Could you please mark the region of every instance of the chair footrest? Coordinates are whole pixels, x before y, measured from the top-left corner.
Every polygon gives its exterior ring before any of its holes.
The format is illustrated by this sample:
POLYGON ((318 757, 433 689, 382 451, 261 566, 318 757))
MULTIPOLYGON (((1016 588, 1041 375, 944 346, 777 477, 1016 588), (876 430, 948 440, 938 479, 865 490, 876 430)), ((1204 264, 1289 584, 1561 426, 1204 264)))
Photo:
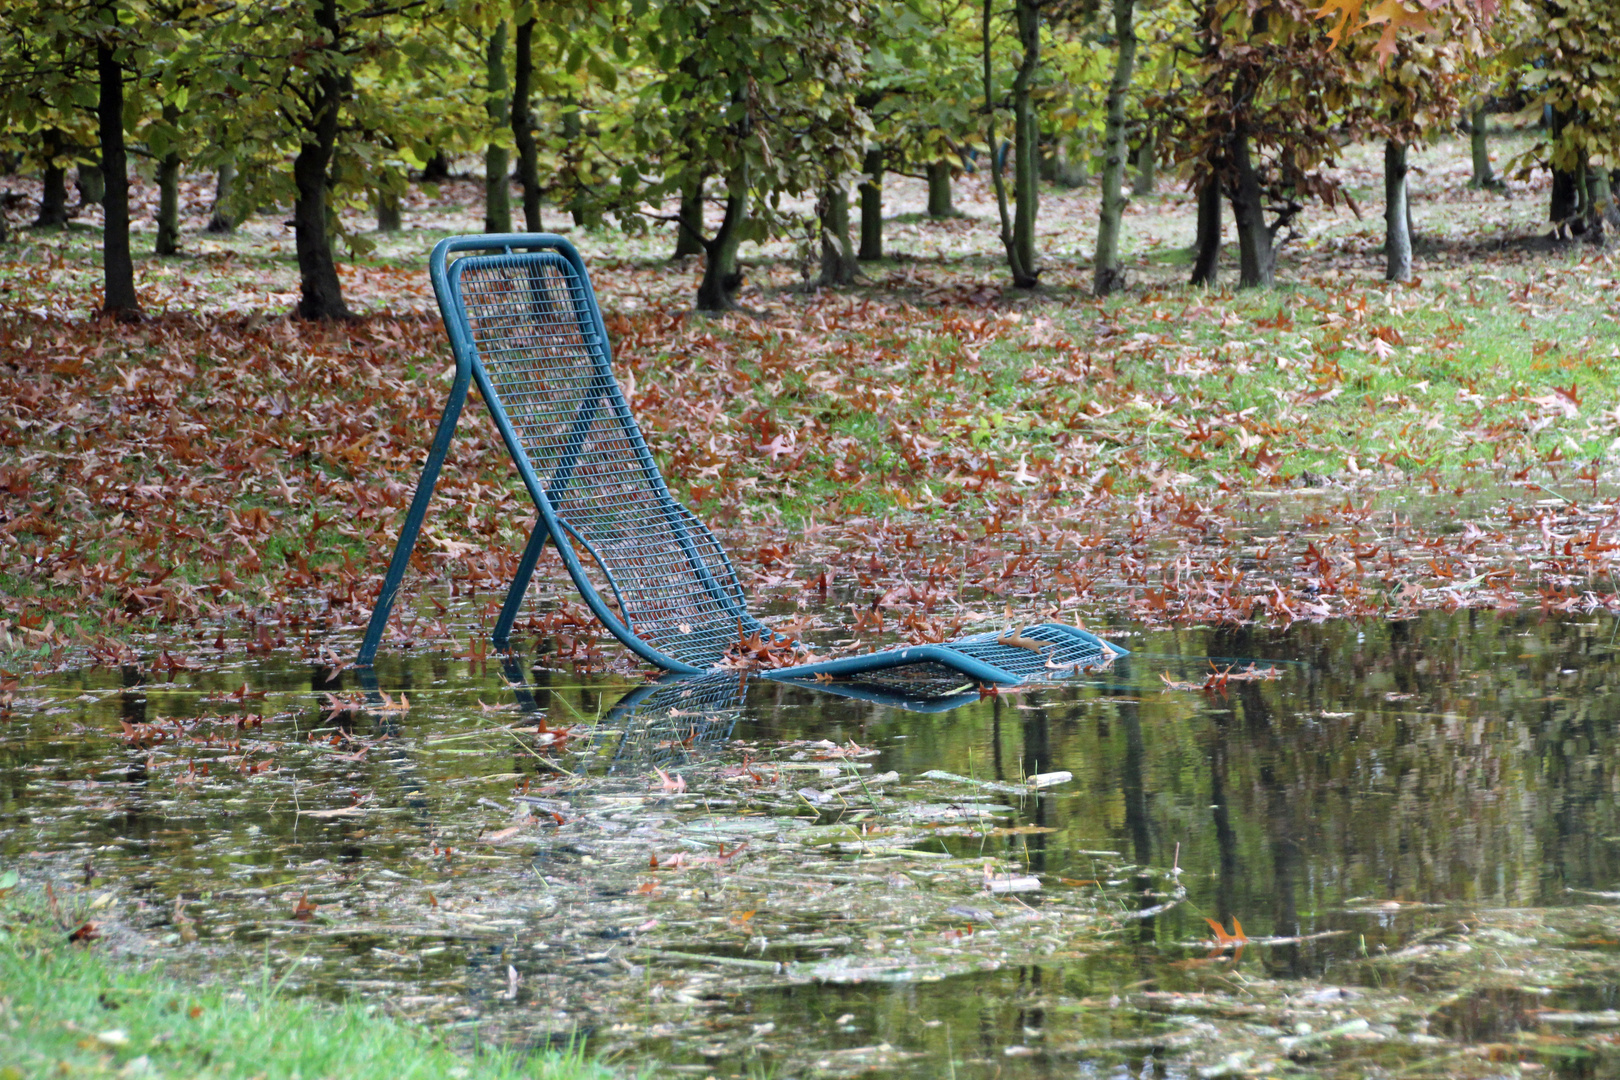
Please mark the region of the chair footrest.
POLYGON ((843 679, 880 686, 887 690, 931 696, 955 695, 981 684, 1015 685, 1066 678, 1129 653, 1127 649, 1107 642, 1086 631, 1062 624, 1044 623, 1009 632, 978 633, 943 643, 897 647, 873 653, 761 672, 761 676, 775 680, 843 679))

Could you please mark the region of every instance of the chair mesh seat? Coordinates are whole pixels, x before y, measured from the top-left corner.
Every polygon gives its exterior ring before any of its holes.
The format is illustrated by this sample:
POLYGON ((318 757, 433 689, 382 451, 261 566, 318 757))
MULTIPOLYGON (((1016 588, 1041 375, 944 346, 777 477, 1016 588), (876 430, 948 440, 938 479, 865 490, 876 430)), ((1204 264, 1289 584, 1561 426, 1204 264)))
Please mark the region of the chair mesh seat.
MULTIPOLYGON (((613 374, 607 338, 593 290, 577 252, 562 238, 540 234, 460 237, 440 242, 430 259, 434 285, 457 362, 457 377, 357 661, 368 666, 375 654, 470 382, 476 383, 540 516, 494 631, 494 643, 503 650, 544 542, 553 541, 574 584, 608 630, 642 658, 674 672, 701 673, 722 666, 728 646, 765 628, 747 610, 745 592, 725 551, 714 535, 671 495, 613 374)), ((844 677, 920 695, 946 696, 980 683, 1009 684, 1065 676, 1124 652, 1079 629, 1043 623, 1006 635, 1044 643, 1036 650, 1002 643, 1000 633, 978 633, 941 645, 899 647, 872 654, 759 673, 768 678, 844 677)))

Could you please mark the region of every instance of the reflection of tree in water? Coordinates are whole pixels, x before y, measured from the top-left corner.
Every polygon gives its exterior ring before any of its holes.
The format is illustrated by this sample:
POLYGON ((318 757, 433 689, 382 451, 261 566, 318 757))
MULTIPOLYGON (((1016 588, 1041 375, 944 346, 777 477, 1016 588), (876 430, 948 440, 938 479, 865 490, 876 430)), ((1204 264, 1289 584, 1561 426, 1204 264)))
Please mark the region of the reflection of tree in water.
POLYGON ((1615 851, 1599 839, 1616 831, 1612 789, 1620 743, 1620 704, 1607 676, 1614 662, 1590 627, 1571 622, 1540 626, 1529 618, 1505 620, 1465 612, 1405 622, 1293 628, 1285 635, 1243 629, 1210 634, 1209 650, 1222 655, 1308 656, 1311 666, 1294 680, 1234 684, 1205 703, 1210 725, 1205 739, 1216 853, 1215 903, 1225 921, 1246 895, 1268 898, 1274 934, 1298 933, 1297 910, 1331 908, 1354 896, 1405 901, 1487 900, 1524 905, 1558 901, 1566 885, 1602 888, 1616 876, 1615 851))

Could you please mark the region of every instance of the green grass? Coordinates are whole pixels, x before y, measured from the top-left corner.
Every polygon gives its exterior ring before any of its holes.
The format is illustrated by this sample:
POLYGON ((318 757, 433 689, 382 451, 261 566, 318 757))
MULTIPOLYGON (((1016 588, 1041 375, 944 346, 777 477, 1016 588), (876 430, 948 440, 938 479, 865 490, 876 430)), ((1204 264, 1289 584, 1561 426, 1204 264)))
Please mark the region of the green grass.
POLYGON ((166 1077, 211 1080, 241 1077, 298 1080, 610 1080, 616 1073, 579 1053, 550 1050, 528 1056, 502 1051, 470 1055, 457 1052, 426 1029, 409 1025, 359 1005, 335 1006, 283 996, 270 973, 241 990, 187 984, 166 975, 161 966, 113 958, 101 943, 72 944, 42 895, 17 889, 16 873, 0 874, 0 1080, 53 1077, 166 1077))

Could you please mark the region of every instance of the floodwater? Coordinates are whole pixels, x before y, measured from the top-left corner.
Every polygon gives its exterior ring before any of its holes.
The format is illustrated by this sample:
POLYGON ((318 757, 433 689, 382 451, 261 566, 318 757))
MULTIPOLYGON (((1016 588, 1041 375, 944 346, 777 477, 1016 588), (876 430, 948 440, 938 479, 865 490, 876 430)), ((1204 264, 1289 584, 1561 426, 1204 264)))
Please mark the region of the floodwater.
POLYGON ((632 1070, 653 1061, 671 1075, 956 1077, 1337 1075, 1620 1075, 1620 672, 1615 621, 1457 611, 1402 621, 1118 634, 1136 655, 1072 685, 978 700, 938 714, 738 677, 649 688, 428 654, 385 656, 376 669, 382 704, 355 677, 278 657, 195 670, 92 669, 24 686, 0 736, 0 859, 36 878, 54 876, 126 946, 203 977, 369 1001, 480 1040, 535 1047, 581 1038, 632 1070))

